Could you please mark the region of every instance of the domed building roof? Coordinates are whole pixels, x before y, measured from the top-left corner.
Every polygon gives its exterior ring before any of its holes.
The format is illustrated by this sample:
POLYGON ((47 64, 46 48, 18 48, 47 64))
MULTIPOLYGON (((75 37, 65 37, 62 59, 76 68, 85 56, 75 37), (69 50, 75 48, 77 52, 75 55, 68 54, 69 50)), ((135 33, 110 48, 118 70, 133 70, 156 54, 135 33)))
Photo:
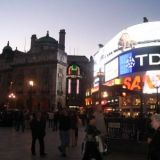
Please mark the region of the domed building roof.
POLYGON ((12 49, 9 45, 9 41, 8 40, 7 47, 6 45, 3 49, 3 53, 12 51, 12 49))
POLYGON ((37 40, 38 43, 53 43, 51 44, 55 43, 58 43, 55 39, 49 36, 49 31, 47 31, 47 33, 45 37, 42 37, 37 40))

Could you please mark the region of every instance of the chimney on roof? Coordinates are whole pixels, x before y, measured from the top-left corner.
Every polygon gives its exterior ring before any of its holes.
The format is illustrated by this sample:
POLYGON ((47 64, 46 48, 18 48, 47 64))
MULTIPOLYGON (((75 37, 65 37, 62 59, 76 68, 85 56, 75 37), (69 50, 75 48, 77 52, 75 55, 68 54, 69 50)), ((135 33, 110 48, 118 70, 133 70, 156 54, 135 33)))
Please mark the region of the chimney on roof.
POLYGON ((144 23, 148 22, 148 18, 147 17, 143 17, 143 23, 144 23))
POLYGON ((36 34, 33 34, 31 37, 31 50, 34 46, 35 42, 37 39, 36 34))
POLYGON ((102 44, 98 44, 99 48, 103 48, 105 46, 102 44))
POLYGON ((59 33, 59 49, 64 50, 65 50, 65 35, 66 33, 64 29, 61 29, 59 33))

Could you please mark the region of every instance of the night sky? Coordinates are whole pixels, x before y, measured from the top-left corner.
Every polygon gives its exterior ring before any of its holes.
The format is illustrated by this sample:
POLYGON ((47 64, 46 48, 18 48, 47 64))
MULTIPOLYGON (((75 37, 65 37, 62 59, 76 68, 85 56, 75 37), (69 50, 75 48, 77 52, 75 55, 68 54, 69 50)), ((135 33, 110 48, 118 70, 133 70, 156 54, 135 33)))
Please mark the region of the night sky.
POLYGON ((58 40, 59 38, 59 29, 66 29, 66 52, 69 54, 81 55, 85 55, 88 57, 94 54, 98 49, 98 44, 100 43, 105 44, 119 32, 125 28, 143 22, 143 17, 147 17, 151 21, 160 21, 160 1, 158 0, 100 0, 0 0, 0 53, 2 53, 3 47, 7 45, 7 41, 10 41, 10 45, 14 51, 17 46, 19 50, 24 51, 28 51, 30 47, 30 38, 32 34, 36 34, 38 38, 46 35, 47 30, 49 30, 50 36, 58 40))

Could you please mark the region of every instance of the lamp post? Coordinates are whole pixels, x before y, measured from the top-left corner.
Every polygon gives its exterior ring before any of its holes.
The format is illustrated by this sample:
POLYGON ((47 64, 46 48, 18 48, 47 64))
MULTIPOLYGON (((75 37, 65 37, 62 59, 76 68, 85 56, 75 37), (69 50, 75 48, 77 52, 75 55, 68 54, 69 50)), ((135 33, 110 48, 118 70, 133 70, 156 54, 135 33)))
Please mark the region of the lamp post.
MULTIPOLYGON (((13 103, 16 99, 16 96, 12 91, 8 96, 10 102, 12 102, 13 100, 13 103)), ((13 106, 15 107, 15 102, 13 106)))
POLYGON ((32 104, 33 106, 32 92, 33 94, 33 86, 35 85, 33 80, 31 80, 27 83, 29 84, 29 110, 32 111, 32 106, 33 108, 32 104))
POLYGON ((102 86, 104 74, 105 73, 101 71, 101 68, 98 73, 97 71, 97 76, 99 79, 99 103, 101 106, 102 94, 102 86))
POLYGON ((153 78, 153 86, 156 90, 156 104, 155 109, 156 113, 159 113, 160 111, 159 112, 158 98, 158 93, 159 95, 158 91, 160 87, 160 80, 159 75, 156 74, 153 78))
POLYGON ((157 88, 156 89, 156 109, 155 107, 156 113, 159 113, 159 109, 158 100, 158 90, 160 87, 159 85, 157 85, 153 87, 157 88))
POLYGON ((144 82, 141 82, 141 86, 140 95, 140 116, 142 116, 143 117, 145 113, 144 114, 143 104, 144 100, 143 91, 144 82))

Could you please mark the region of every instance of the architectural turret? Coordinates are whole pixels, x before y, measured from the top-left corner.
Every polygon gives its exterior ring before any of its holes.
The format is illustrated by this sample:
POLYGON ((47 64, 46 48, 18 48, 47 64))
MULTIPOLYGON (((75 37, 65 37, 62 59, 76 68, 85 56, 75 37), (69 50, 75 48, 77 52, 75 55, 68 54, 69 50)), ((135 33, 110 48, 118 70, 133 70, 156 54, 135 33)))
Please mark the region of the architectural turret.
POLYGON ((36 34, 33 34, 31 37, 31 49, 32 49, 34 45, 36 40, 37 40, 36 34))
POLYGON ((65 50, 65 35, 66 33, 64 29, 62 29, 61 31, 60 29, 59 36, 59 49, 65 50))

